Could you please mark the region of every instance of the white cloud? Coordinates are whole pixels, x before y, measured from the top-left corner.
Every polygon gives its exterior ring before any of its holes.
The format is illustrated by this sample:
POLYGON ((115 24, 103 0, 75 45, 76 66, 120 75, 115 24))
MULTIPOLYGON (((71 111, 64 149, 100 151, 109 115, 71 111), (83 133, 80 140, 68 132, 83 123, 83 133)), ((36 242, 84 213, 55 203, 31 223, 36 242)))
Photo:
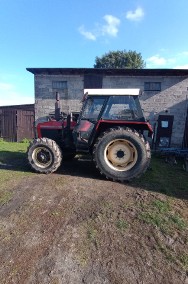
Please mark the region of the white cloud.
POLYGON ((142 20, 142 19, 144 16, 144 12, 142 8, 140 7, 139 7, 134 11, 128 11, 126 14, 126 18, 129 20, 134 21, 138 21, 142 20))
POLYGON ((34 95, 33 97, 27 96, 18 92, 15 87, 14 85, 7 83, 0 82, 0 106, 16 105, 23 104, 30 104, 34 103, 34 95))
POLYGON ((86 39, 95 41, 96 39, 96 35, 95 35, 91 32, 90 31, 86 31, 84 26, 80 26, 82 27, 79 27, 79 31, 86 39))
POLYGON ((103 35, 106 35, 107 34, 111 36, 117 36, 118 31, 118 27, 120 24, 120 20, 117 18, 111 15, 106 15, 103 17, 107 24, 102 26, 103 35))
POLYGON ((182 69, 188 69, 188 52, 186 51, 180 52, 173 54, 169 50, 165 52, 165 49, 164 51, 166 56, 163 56, 159 54, 159 53, 150 57, 146 59, 146 62, 147 68, 165 68, 182 69), (169 54, 173 55, 169 58, 169 54))
POLYGON ((146 60, 147 64, 147 66, 150 65, 150 67, 153 66, 163 66, 167 64, 167 60, 165 58, 158 55, 153 55, 155 56, 152 56, 146 60))
POLYGON ((102 18, 104 19, 106 23, 105 24, 101 24, 97 23, 95 26, 95 27, 96 28, 91 31, 86 30, 84 26, 83 25, 79 27, 79 31, 86 39, 94 41, 99 37, 103 37, 108 36, 116 37, 118 33, 119 29, 118 28, 120 24, 120 19, 111 15, 106 15, 102 18))
POLYGON ((188 64, 184 64, 186 65, 180 65, 173 68, 175 69, 188 69, 188 64))

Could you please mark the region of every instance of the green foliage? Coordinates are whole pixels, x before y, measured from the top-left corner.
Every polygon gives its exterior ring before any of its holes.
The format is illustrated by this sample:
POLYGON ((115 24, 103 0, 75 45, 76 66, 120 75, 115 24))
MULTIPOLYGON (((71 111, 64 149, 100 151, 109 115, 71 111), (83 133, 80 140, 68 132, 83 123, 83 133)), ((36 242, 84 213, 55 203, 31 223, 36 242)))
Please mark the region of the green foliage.
POLYGON ((142 58, 141 53, 138 53, 135 51, 128 50, 130 51, 123 50, 123 51, 118 50, 116 51, 110 51, 100 57, 96 57, 95 60, 94 68, 116 68, 136 69, 140 69, 145 68, 146 65, 143 59, 142 58))

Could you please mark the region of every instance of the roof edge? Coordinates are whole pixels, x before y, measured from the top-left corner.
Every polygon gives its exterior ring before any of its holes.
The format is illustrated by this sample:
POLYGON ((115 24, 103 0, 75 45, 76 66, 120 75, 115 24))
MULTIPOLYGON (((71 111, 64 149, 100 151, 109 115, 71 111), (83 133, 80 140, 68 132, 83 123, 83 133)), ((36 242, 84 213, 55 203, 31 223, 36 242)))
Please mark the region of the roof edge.
POLYGON ((139 76, 188 76, 188 69, 117 69, 89 68, 26 68, 26 70, 35 75, 93 75, 101 75, 99 74, 104 75, 110 76, 114 75, 139 76))

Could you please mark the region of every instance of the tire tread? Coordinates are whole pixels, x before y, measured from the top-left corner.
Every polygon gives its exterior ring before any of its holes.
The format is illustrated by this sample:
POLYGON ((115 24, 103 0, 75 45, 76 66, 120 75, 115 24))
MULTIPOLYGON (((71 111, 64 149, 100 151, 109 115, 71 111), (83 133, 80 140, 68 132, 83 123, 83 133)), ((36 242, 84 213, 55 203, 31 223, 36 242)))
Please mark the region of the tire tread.
POLYGON ((143 135, 134 129, 128 128, 130 127, 123 127, 117 126, 119 127, 110 128, 102 133, 97 139, 95 142, 93 149, 93 160, 97 169, 100 171, 101 175, 105 176, 106 179, 111 179, 109 180, 124 182, 131 181, 132 179, 140 177, 143 173, 144 174, 149 166, 151 157, 151 154, 149 142, 147 141, 146 140, 143 135), (111 133, 117 133, 117 131, 122 133, 126 131, 127 132, 134 135, 142 141, 140 142, 144 145, 146 153, 146 161, 144 166, 139 173, 128 178, 126 178, 112 177, 105 173, 105 172, 99 164, 97 160, 97 147, 99 143, 100 143, 102 139, 105 139, 105 136, 109 135, 111 133))

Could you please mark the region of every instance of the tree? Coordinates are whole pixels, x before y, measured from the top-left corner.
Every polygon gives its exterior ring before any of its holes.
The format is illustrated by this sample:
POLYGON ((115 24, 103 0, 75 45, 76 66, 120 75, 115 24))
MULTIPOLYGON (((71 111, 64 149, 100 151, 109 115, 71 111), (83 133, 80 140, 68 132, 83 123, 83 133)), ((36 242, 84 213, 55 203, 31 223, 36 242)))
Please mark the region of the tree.
POLYGON ((142 58, 141 53, 136 53, 138 52, 134 51, 129 50, 128 52, 125 50, 121 51, 117 50, 119 51, 110 51, 100 57, 96 57, 95 60, 94 68, 117 68, 136 69, 141 69, 145 67, 146 65, 143 59, 142 58))

